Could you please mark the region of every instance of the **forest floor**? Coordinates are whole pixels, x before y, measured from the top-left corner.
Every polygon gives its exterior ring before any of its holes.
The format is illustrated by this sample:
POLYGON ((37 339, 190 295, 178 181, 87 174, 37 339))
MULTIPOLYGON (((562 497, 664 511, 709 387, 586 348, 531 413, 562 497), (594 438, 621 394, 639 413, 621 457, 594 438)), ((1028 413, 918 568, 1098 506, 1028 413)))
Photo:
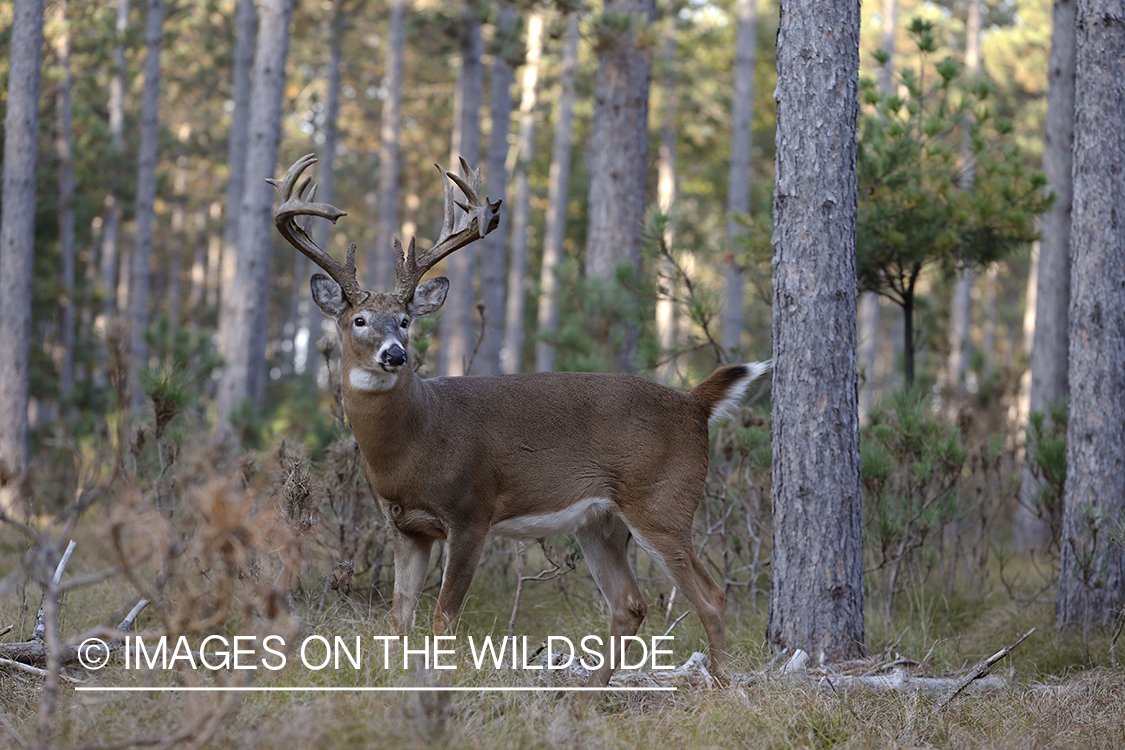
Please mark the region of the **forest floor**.
MULTIPOLYGON (((731 595, 727 621, 736 684, 722 688, 687 678, 670 692, 617 692, 591 697, 542 687, 570 683, 556 674, 549 683, 521 657, 516 669, 475 668, 468 638, 506 635, 514 598, 515 573, 497 548, 476 577, 453 640, 432 656, 451 669, 433 672, 429 683, 472 690, 438 693, 360 691, 361 687, 409 688, 418 684, 415 671, 386 666, 378 635, 391 632, 388 605, 297 586, 292 606, 298 615, 284 628, 262 615, 232 627, 217 617, 209 631, 196 631, 171 667, 141 668, 118 657, 99 670, 68 666, 48 735, 51 747, 389 748, 432 747, 467 748, 715 748, 871 747, 1120 748, 1125 746, 1125 676, 1113 666, 1108 635, 1061 637, 1054 634, 1052 590, 1032 591, 1022 600, 1000 585, 941 595, 925 585, 903 596, 890 623, 869 612, 867 662, 850 667, 851 674, 890 674, 893 661, 912 676, 956 677, 1034 627, 1035 633, 992 668, 1004 686, 988 691, 966 691, 939 710, 940 694, 836 688, 814 668, 804 680, 781 675, 774 652, 763 642, 765 598, 731 595), (242 628, 259 636, 273 627, 275 654, 244 657, 241 670, 212 670, 184 655, 188 649, 205 651, 215 664, 242 628), (320 639, 299 650, 311 634, 361 648, 356 660, 316 668, 326 652, 320 639), (182 690, 216 686, 256 688, 247 692, 182 690), (166 692, 96 690, 104 688, 173 688, 166 692), (494 687, 541 689, 498 692, 494 687)), ((525 582, 516 629, 535 650, 547 635, 566 636, 576 645, 584 635, 604 633, 605 613, 583 562, 575 571, 549 582, 525 582)), ((33 626, 40 588, 27 582, 19 561, 27 546, 15 528, 0 531, 0 627, 15 626, 0 642, 24 641, 33 626)), ((0 666, 0 747, 34 746, 43 677, 0 666)), ((68 638, 97 624, 117 622, 130 604, 128 586, 118 576, 72 590, 63 600, 59 630, 68 638)), ((682 601, 667 608, 665 581, 640 576, 653 608, 639 635, 651 644, 684 609, 682 601)), ((707 645, 697 618, 689 614, 674 626, 659 664, 680 664, 707 645)), ((85 576, 111 561, 91 558, 104 551, 104 541, 77 533, 78 547, 66 578, 85 576)), ((416 632, 421 641, 436 589, 429 590, 420 610, 416 632)), ((156 633, 156 619, 143 613, 134 627, 142 633, 156 633)))

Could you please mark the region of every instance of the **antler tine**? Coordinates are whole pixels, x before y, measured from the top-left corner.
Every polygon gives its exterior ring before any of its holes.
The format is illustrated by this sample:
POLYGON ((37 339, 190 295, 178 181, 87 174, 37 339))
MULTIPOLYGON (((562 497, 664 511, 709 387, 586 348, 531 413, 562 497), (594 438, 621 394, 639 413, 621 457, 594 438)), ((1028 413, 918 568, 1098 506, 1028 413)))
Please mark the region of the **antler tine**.
POLYGON ((340 285, 347 300, 354 306, 362 303, 369 294, 359 286, 354 261, 354 252, 349 252, 347 263, 341 263, 320 248, 308 235, 307 229, 298 222, 297 217, 307 217, 318 216, 335 222, 347 213, 330 204, 313 202, 316 190, 315 184, 306 199, 305 194, 311 183, 311 177, 301 178, 301 173, 318 160, 314 154, 309 154, 295 161, 281 180, 267 178, 267 182, 275 186, 280 194, 280 202, 275 212, 274 221, 279 231, 286 240, 310 259, 340 285))
POLYGON ((411 300, 418 283, 426 272, 451 253, 482 238, 498 227, 501 201, 491 202, 485 197, 483 201, 480 196, 482 181, 480 169, 472 170, 464 158, 459 158, 464 178, 435 165, 443 176, 444 213, 442 230, 435 245, 417 257, 413 237, 405 253, 397 236, 394 241, 396 256, 396 285, 394 295, 405 303, 411 300), (464 204, 454 198, 454 185, 461 190, 467 200, 464 204))

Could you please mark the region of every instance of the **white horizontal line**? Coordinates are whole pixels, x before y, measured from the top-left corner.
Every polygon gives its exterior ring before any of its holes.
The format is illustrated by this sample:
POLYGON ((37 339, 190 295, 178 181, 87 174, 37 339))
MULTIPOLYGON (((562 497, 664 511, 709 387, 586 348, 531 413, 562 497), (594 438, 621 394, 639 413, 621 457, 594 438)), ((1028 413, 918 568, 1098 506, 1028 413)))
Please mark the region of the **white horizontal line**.
POLYGON ((149 686, 133 687, 111 686, 106 687, 88 686, 75 686, 75 691, 104 692, 561 692, 675 692, 679 688, 672 686, 644 687, 550 687, 546 686, 516 687, 493 686, 479 687, 438 686, 432 687, 388 687, 366 686, 349 687, 335 686, 303 686, 287 687, 269 686, 251 687, 229 686, 149 686))

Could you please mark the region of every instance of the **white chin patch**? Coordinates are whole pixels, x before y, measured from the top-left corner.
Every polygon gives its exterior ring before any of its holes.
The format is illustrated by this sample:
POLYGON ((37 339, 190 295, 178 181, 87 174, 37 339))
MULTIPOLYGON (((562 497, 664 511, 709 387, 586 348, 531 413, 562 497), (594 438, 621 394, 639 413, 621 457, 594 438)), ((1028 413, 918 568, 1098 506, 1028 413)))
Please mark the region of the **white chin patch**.
POLYGON ((381 371, 373 372, 361 367, 355 367, 350 370, 348 377, 350 386, 356 390, 370 392, 378 392, 388 390, 393 386, 397 378, 397 373, 390 373, 381 371))

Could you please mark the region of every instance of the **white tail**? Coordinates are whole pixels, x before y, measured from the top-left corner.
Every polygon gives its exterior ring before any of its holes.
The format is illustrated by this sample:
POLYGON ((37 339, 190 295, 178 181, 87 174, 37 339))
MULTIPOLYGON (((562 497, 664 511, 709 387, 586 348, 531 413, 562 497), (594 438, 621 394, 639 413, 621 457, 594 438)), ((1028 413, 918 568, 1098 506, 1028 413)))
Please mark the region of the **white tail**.
MULTIPOLYGON (((448 553, 433 624, 435 634, 448 633, 470 585, 488 533, 524 539, 574 532, 594 578, 611 609, 610 638, 634 635, 648 610, 628 561, 627 544, 633 537, 662 567, 693 604, 709 638, 712 673, 725 676, 724 593, 699 561, 690 538, 694 515, 704 490, 709 450, 708 424, 743 397, 749 383, 769 369, 768 362, 721 367, 687 394, 626 374, 556 373, 422 379, 413 371, 407 351, 411 320, 437 312, 444 301, 449 281, 442 277, 419 283, 423 274, 444 255, 487 234, 497 225, 499 204, 479 200, 480 176, 463 165, 467 179, 452 178, 467 198, 460 220, 455 220, 451 184, 446 179, 446 222, 437 246, 416 260, 413 239, 406 254, 396 238, 399 281, 393 294, 363 291, 355 281, 354 258, 342 265, 315 246, 294 220, 300 214, 336 219, 343 213, 331 206, 304 202, 305 180, 293 197, 293 188, 302 171, 316 159, 304 157, 277 183, 283 200, 274 218, 287 239, 333 276, 315 275, 311 283, 314 300, 339 326, 344 407, 365 460, 370 487, 394 528, 395 575, 393 617, 400 636, 411 628, 434 541, 446 540, 448 553)), ((608 661, 590 677, 592 685, 607 685, 614 666, 608 661)))

